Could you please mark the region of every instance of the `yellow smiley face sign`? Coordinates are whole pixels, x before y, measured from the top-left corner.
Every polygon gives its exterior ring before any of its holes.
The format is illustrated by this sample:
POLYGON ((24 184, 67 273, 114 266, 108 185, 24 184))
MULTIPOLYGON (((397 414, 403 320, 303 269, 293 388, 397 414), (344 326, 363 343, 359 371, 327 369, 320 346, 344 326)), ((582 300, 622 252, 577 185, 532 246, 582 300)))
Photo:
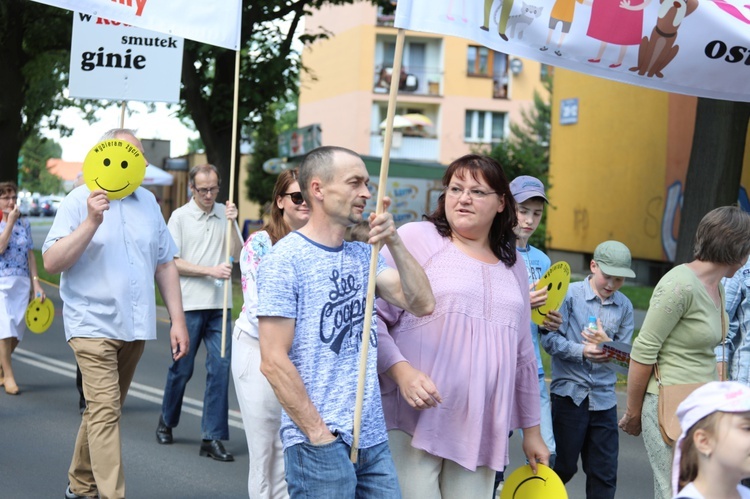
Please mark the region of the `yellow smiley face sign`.
POLYGON ((540 290, 547 287, 547 300, 544 306, 533 309, 531 316, 533 322, 538 325, 542 325, 545 319, 548 311, 553 310, 557 311, 563 303, 570 280, 570 268, 568 262, 558 262, 549 268, 542 278, 538 282, 535 289, 540 290))
POLYGON ((107 192, 107 197, 111 200, 121 199, 133 193, 141 184, 144 178, 147 164, 144 156, 139 149, 129 142, 120 138, 104 140, 93 147, 86 156, 83 166, 83 176, 85 183, 90 190, 103 190, 107 192))
POLYGON ((54 318, 54 306, 51 299, 46 299, 43 303, 40 298, 36 298, 30 302, 25 314, 25 322, 28 329, 34 333, 40 334, 46 331, 52 323, 54 318))
POLYGON ((525 465, 515 470, 511 475, 506 478, 501 492, 500 499, 567 499, 568 497, 565 487, 561 480, 552 469, 542 464, 537 464, 538 472, 534 475, 529 465, 525 465))

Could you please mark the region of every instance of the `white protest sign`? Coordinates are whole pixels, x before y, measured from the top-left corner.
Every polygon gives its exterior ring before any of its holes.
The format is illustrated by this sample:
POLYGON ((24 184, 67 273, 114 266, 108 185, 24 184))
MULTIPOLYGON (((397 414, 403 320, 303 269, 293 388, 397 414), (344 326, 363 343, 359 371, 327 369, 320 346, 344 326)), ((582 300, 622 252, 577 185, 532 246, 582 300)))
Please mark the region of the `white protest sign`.
POLYGON ((398 0, 394 25, 400 28, 462 37, 501 52, 536 60, 544 63, 627 83, 678 93, 727 100, 750 101, 750 4, 747 0, 506 0, 460 1, 448 0, 398 0))
POLYGON ((78 98, 167 102, 179 102, 183 47, 184 39, 171 36, 76 12, 74 16, 72 37, 69 88, 70 96, 78 98))
POLYGON ((120 22, 174 36, 178 36, 234 50, 239 48, 242 0, 224 0, 216 1, 194 0, 34 0, 45 4, 120 22))

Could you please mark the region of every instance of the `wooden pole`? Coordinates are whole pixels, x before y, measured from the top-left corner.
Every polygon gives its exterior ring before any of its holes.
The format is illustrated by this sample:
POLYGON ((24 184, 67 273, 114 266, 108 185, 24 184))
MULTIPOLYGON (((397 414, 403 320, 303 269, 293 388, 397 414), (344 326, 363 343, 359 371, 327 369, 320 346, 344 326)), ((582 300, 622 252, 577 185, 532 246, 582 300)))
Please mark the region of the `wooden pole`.
POLYGON ((124 128, 125 117, 126 107, 126 101, 122 101, 121 105, 120 124, 119 128, 122 129, 124 128))
MULTIPOLYGON (((359 375, 354 416, 353 439, 350 458, 353 463, 357 463, 360 429, 367 368, 367 363, 374 302, 376 274, 380 245, 380 243, 372 248, 372 252, 370 264, 360 360, 359 375)), ((385 194, 388 175, 390 153, 396 104, 400 77, 405 33, 405 29, 398 29, 390 86, 383 151, 379 179, 376 210, 376 214, 383 213, 383 199, 385 194)))
MULTIPOLYGON (((237 142, 238 107, 240 58, 240 47, 237 48, 235 62, 235 70, 232 123, 232 131, 230 163, 229 188, 228 200, 232 198, 234 190, 235 171, 237 142)), ((222 318, 221 357, 225 358, 226 336, 227 332, 226 327, 228 300, 231 281, 231 274, 230 278, 224 281, 223 313, 222 318)), ((225 244, 225 263, 232 265, 232 261, 231 254, 233 229, 231 220, 227 220, 225 244)))

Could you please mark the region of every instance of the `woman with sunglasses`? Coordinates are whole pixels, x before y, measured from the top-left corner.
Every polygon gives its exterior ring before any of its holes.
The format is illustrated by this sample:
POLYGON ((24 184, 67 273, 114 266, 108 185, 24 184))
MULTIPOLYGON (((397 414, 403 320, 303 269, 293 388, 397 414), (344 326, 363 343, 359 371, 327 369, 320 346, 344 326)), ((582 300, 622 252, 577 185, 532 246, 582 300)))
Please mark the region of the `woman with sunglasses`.
MULTIPOLYGON (((521 427, 524 431, 523 449, 534 470, 538 461, 547 464, 550 455, 540 435, 540 400, 537 364, 528 325, 531 319, 526 268, 516 249, 516 206, 506 177, 500 165, 491 158, 471 154, 453 161, 443 176, 444 193, 439 196, 437 209, 422 222, 408 224, 399 229, 402 241, 428 275, 436 302, 434 313, 420 318, 378 299, 378 370, 381 375, 382 400, 391 449, 403 497, 413 499, 490 498, 493 493, 495 474, 507 465, 508 432, 521 427)), ((385 248, 384 255, 390 265, 393 261, 385 248)))
POLYGON ((0 209, 2 213, 0 224, 0 303, 4 305, 0 307, 0 385, 4 385, 6 393, 14 396, 20 392, 15 379, 11 363, 11 354, 22 339, 25 331, 25 312, 28 305, 32 287, 36 296, 44 300, 45 294, 38 280, 38 275, 29 220, 20 217, 20 211, 17 201, 18 188, 13 182, 1 182, 0 187, 0 209))
POLYGON ((301 194, 297 178, 297 170, 286 170, 281 173, 275 185, 269 219, 260 230, 249 236, 241 252, 240 263, 244 301, 242 311, 236 322, 233 334, 232 372, 248 444, 249 462, 248 493, 251 498, 274 499, 288 497, 285 479, 283 452, 279 432, 281 421, 281 407, 269 383, 260 371, 260 352, 258 334, 256 273, 262 257, 268 253, 273 245, 290 232, 303 228, 309 217, 309 211, 301 194))

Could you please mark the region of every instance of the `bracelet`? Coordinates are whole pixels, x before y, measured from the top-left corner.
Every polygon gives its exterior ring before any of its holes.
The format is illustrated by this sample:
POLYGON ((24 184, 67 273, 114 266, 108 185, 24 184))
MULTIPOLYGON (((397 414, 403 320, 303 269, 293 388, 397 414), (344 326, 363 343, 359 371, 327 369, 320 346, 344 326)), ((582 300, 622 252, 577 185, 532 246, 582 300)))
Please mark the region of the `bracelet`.
POLYGON ((38 276, 34 276, 33 275, 32 280, 37 281, 38 281, 38 276))

